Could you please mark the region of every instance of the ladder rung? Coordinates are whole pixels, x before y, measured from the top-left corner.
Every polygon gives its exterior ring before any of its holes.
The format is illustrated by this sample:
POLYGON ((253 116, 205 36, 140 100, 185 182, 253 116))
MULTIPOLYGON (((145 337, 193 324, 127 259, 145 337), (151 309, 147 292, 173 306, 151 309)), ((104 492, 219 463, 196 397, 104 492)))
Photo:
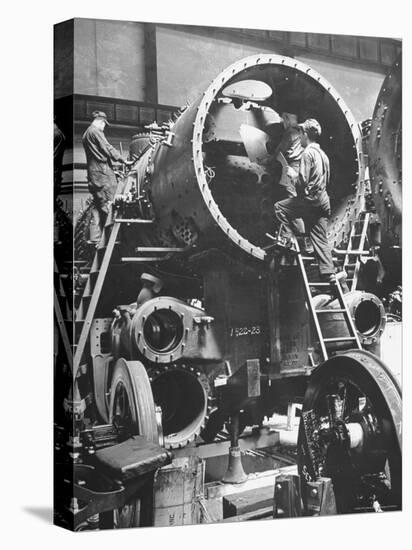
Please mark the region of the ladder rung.
POLYGON ((150 224, 154 222, 154 220, 144 219, 130 219, 118 218, 113 221, 116 223, 141 224, 150 224))
POLYGON ((302 260, 307 261, 314 261, 315 259, 315 257, 313 256, 302 256, 302 260))
POLYGON ((308 281, 309 286, 326 286, 330 287, 331 285, 331 283, 327 282, 310 282, 308 281))
POLYGON ((337 337, 333 338, 323 338, 323 341, 327 343, 345 341, 355 341, 357 340, 356 337, 337 337))
POLYGON ((167 259, 167 258, 163 256, 164 257, 123 257, 121 258, 121 262, 126 262, 124 263, 133 262, 144 262, 163 261, 167 259))
POLYGON ((344 267, 349 267, 356 266, 357 264, 357 262, 353 263, 353 262, 344 264, 346 266, 344 267))
POLYGON ((186 250, 185 248, 177 247, 136 247, 135 250, 137 252, 166 252, 164 253, 173 252, 181 252, 186 250))
POLYGON ((315 312, 318 313, 346 313, 346 310, 343 308, 330 308, 328 309, 316 309, 315 312))
POLYGON ((368 256, 370 255, 370 251, 368 250, 344 250, 334 249, 332 253, 338 255, 336 256, 343 255, 357 255, 368 256))

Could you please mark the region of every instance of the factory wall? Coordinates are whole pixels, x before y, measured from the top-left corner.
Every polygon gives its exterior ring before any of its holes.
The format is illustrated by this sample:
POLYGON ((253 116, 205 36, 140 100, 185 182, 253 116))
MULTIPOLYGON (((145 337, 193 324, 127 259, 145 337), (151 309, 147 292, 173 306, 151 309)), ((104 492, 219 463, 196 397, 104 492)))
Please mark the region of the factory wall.
POLYGON ((159 99, 160 103, 174 104, 179 106, 192 101, 207 88, 211 81, 224 69, 232 63, 246 56, 261 53, 274 53, 272 48, 265 48, 247 43, 238 43, 218 37, 219 31, 208 28, 208 35, 194 33, 163 27, 157 27, 156 31, 159 99))
MULTIPOLYGON (((270 46, 254 45, 247 41, 243 43, 231 41, 220 37, 220 32, 211 30, 205 35, 162 27, 158 27, 156 32, 159 101, 168 104, 182 105, 187 101, 195 99, 198 94, 203 92, 217 74, 233 62, 247 56, 262 53, 283 53, 280 45, 275 43, 270 46)), ((359 122, 371 117, 378 93, 385 75, 381 72, 352 67, 338 61, 322 60, 318 57, 297 55, 296 58, 315 69, 337 89, 359 122)))
POLYGON ((355 67, 350 67, 332 62, 305 56, 297 56, 297 59, 305 63, 317 71, 332 84, 335 89, 339 92, 350 109, 356 120, 359 122, 372 117, 373 111, 379 91, 382 85, 385 75, 371 70, 366 71, 355 67))
MULTIPOLYGON (((107 131, 108 138, 117 147, 121 142, 125 151, 133 134, 144 126, 140 116, 132 118, 134 112, 146 110, 154 113, 153 106, 160 105, 179 107, 193 100, 204 91, 217 74, 232 63, 246 56, 262 53, 293 56, 315 69, 332 84, 341 95, 359 122, 371 116, 386 71, 400 47, 396 41, 353 37, 243 29, 226 29, 87 19, 74 19, 55 26, 55 98, 61 101, 74 93, 75 128, 73 138, 68 141, 64 161, 63 182, 70 198, 73 181, 79 204, 83 204, 88 195, 84 153, 81 141, 81 136, 90 119, 92 110, 98 109, 106 111, 112 125, 107 131), (90 108, 80 115, 77 110, 79 93, 90 98, 90 108), (108 102, 114 102, 111 111, 108 102), (140 106, 130 102, 142 102, 140 106)), ((158 122, 163 121, 156 112, 158 122)))
POLYGON ((110 21, 78 18, 62 23, 55 28, 55 51, 59 53, 55 63, 55 97, 59 98, 72 93, 70 84, 73 83, 74 93, 98 96, 105 96, 140 101, 144 100, 145 86, 145 53, 143 24, 124 21, 110 21))
MULTIPOLYGON (((60 41, 66 43, 66 48, 59 48, 58 68, 55 72, 56 97, 61 97, 70 93, 70 71, 73 72, 73 93, 166 104, 180 106, 195 99, 218 73, 233 62, 246 56, 261 53, 289 54, 280 40, 262 40, 262 31, 256 31, 256 35, 237 36, 222 29, 155 25, 155 35, 154 52, 150 50, 145 38, 145 24, 123 21, 110 21, 86 19, 76 19, 66 25, 60 41), (148 97, 147 60, 150 54, 155 61, 154 74, 157 90, 148 97), (69 60, 67 47, 71 27, 74 31, 73 50, 74 63, 69 60)), ((342 95, 357 120, 361 121, 370 117, 381 85, 385 75, 385 67, 365 68, 356 63, 336 58, 313 54, 314 46, 321 52, 328 35, 309 35, 308 50, 302 45, 294 56, 320 72, 342 95)), ((349 53, 356 46, 352 37, 334 37, 332 41, 341 41, 349 53)), ((380 47, 377 39, 362 39, 364 44, 372 50, 371 44, 380 47)), ((289 33, 297 45, 303 33, 289 33)), ((270 31, 269 35, 277 37, 282 32, 270 31)))

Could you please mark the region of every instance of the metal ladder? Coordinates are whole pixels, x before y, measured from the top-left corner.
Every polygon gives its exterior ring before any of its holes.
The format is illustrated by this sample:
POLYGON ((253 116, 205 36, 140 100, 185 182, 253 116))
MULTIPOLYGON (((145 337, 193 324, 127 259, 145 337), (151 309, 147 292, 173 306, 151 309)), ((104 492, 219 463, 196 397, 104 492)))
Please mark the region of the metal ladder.
POLYGON ((351 348, 355 347, 362 350, 361 345, 353 320, 346 304, 340 283, 338 278, 335 282, 327 282, 309 281, 305 263, 310 261, 313 265, 315 258, 311 256, 302 256, 297 238, 293 237, 293 241, 296 253, 297 262, 300 269, 304 286, 306 302, 308 306, 312 321, 313 321, 324 361, 328 360, 330 351, 329 346, 340 342, 347 342, 351 348), (318 316, 326 313, 341 314, 346 322, 346 325, 350 336, 341 336, 337 335, 331 338, 324 338, 318 316), (321 288, 337 298, 341 308, 323 308, 317 309, 313 301, 311 288, 321 288))
POLYGON ((365 249, 367 244, 367 232, 370 216, 370 212, 361 212, 360 219, 353 224, 351 230, 349 238, 348 247, 346 251, 343 266, 344 270, 348 273, 347 283, 350 291, 356 290, 357 286, 361 262, 360 260, 361 256, 370 253, 365 249))
POLYGON ((56 261, 54 259, 54 310, 57 326, 58 326, 60 335, 70 368, 72 368, 73 360, 72 348, 71 347, 70 340, 67 328, 67 322, 71 322, 72 318, 72 309, 69 303, 67 295, 62 280, 62 276, 59 271, 56 261))
POLYGON ((291 239, 282 237, 282 232, 283 226, 281 225, 276 238, 266 232, 266 234, 274 243, 269 248, 274 247, 285 251, 292 254, 296 258, 301 274, 304 285, 305 297, 306 301, 316 332, 322 354, 325 362, 329 358, 330 350, 330 345, 342 342, 347 342, 351 348, 355 347, 362 350, 360 341, 350 313, 347 306, 339 280, 335 282, 327 282, 309 281, 305 263, 309 262, 311 266, 316 265, 316 259, 312 256, 303 256, 297 239, 294 235, 291 239), (324 338, 318 316, 326 313, 341 314, 345 321, 348 330, 349 336, 341 336, 337 335, 332 338, 324 338), (311 288, 322 288, 338 299, 340 308, 317 308, 313 300, 311 288))
MULTIPOLYGON (((154 220, 141 218, 123 218, 121 212, 115 214, 115 208, 111 204, 105 225, 103 229, 101 239, 97 246, 91 265, 90 271, 86 275, 87 279, 78 306, 75 311, 74 318, 73 369, 74 377, 80 366, 96 310, 109 267, 111 263, 115 247, 119 242, 119 234, 121 226, 135 224, 139 225, 152 224, 154 220)), ((141 262, 152 263, 168 259, 171 253, 182 252, 187 248, 169 247, 158 247, 138 246, 134 249, 137 255, 129 257, 122 257, 120 261, 124 263, 141 262)), ((123 193, 127 192, 126 188, 123 193)))

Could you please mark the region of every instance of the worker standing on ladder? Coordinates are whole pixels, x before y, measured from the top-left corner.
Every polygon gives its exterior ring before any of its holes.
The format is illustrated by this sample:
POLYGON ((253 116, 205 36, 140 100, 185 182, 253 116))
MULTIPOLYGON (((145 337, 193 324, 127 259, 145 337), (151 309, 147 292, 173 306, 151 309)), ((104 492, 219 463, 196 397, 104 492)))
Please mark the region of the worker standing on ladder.
POLYGON ((108 142, 104 134, 105 125, 109 125, 106 114, 101 111, 94 111, 92 115, 93 119, 91 124, 84 133, 82 137, 83 146, 86 154, 89 190, 93 197, 94 201, 90 231, 90 240, 93 242, 99 242, 107 217, 109 204, 113 199, 116 191, 117 183, 116 175, 113 170, 113 162, 117 161, 127 165, 133 164, 133 161, 127 161, 123 159, 120 152, 108 142))
POLYGON ((330 167, 328 157, 320 147, 318 142, 321 134, 321 127, 317 120, 309 119, 299 125, 301 134, 300 138, 302 146, 305 148, 300 161, 299 170, 299 175, 296 185, 297 196, 278 201, 275 205, 275 215, 284 227, 290 238, 294 232, 296 236, 302 236, 297 222, 300 218, 304 219, 306 232, 309 236, 318 260, 321 279, 332 283, 336 280, 331 248, 327 238, 327 226, 330 215, 330 201, 327 189, 330 178, 330 167))

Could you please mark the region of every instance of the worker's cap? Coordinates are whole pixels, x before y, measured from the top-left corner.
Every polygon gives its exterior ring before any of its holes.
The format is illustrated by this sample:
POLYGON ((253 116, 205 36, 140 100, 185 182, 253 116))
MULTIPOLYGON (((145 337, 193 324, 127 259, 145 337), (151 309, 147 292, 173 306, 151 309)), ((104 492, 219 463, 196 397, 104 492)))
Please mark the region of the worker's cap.
POLYGON ((107 125, 110 125, 107 119, 107 116, 105 112, 101 111, 94 111, 92 114, 93 120, 104 120, 107 125))
POLYGON ((321 133, 321 127, 319 123, 316 119, 307 119, 307 120, 300 124, 299 125, 300 129, 304 132, 307 133, 310 138, 313 139, 320 137, 321 133))
POLYGON ((152 283, 154 292, 157 293, 160 291, 163 286, 163 281, 159 278, 147 273, 143 273, 139 279, 143 282, 148 282, 152 283))

